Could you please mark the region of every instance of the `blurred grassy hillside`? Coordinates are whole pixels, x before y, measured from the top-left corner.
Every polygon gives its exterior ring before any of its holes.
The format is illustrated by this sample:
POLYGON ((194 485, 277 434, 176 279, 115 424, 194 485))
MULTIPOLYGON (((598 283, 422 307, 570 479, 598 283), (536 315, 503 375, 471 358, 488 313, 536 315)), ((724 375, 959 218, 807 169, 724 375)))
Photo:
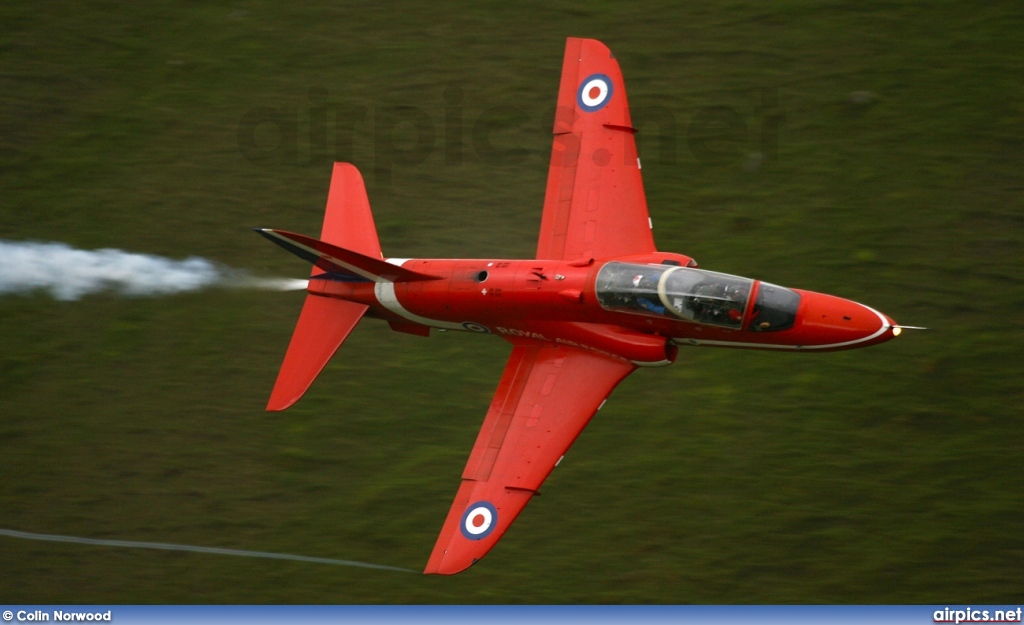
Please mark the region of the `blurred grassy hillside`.
MULTIPOLYGON (((659 248, 693 255, 703 267, 844 296, 872 305, 906 324, 932 327, 870 350, 814 355, 683 349, 675 367, 640 371, 621 385, 499 546, 465 575, 443 578, 313 564, 0 539, 0 597, 9 602, 95 603, 774 602, 962 603, 1017 601, 1024 583, 1024 425, 1024 282, 1021 277, 1024 242, 1024 7, 1018 2, 857 2, 451 3, 382 2, 356 7, 310 1, 297 7, 243 0, 230 3, 4 3, 0 8, 0 239, 63 241, 87 249, 111 247, 178 258, 197 255, 264 275, 304 276, 305 266, 248 231, 254 225, 318 233, 333 159, 353 161, 365 172, 385 253, 405 257, 527 257, 533 253, 543 195, 553 107, 566 35, 601 38, 620 59, 640 137, 648 200, 659 248)), ((151 299, 96 295, 60 303, 43 294, 0 297, 0 527, 42 533, 203 545, 341 558, 421 569, 430 551, 509 350, 500 340, 450 333, 422 340, 364 321, 301 403, 284 414, 263 411, 303 295, 212 290, 151 299)))

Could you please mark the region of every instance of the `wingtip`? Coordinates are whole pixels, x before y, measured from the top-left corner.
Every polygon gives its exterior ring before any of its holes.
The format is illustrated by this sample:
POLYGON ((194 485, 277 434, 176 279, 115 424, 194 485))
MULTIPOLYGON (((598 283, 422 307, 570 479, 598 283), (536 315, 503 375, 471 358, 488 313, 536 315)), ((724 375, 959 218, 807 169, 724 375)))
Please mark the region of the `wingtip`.
POLYGON ((283 393, 276 385, 271 394, 266 407, 266 411, 271 412, 280 412, 285 410, 294 405, 305 391, 305 388, 297 394, 293 392, 283 393))
POLYGON ((285 360, 282 365, 266 406, 266 412, 280 412, 289 408, 299 400, 312 383, 315 376, 311 370, 296 370, 294 363, 294 358, 288 358, 290 354, 286 353, 285 360))
POLYGON ((294 405, 294 401, 286 403, 277 403, 272 399, 267 405, 265 409, 268 412, 281 412, 285 410, 294 405))
POLYGON ((449 554, 447 549, 440 552, 435 551, 429 560, 423 572, 424 575, 455 575, 466 570, 478 562, 481 559, 473 557, 467 561, 465 558, 454 558, 445 557, 449 554))

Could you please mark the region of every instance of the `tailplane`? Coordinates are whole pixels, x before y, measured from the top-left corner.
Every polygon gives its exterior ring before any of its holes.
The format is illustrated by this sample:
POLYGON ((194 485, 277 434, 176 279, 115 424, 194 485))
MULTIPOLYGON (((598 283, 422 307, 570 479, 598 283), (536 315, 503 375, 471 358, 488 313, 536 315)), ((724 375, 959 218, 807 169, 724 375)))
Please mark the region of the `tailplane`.
MULTIPOLYGON (((320 240, 279 230, 255 229, 258 233, 314 265, 310 280, 322 279, 362 282, 389 282, 436 279, 435 277, 407 270, 384 261, 362 176, 352 164, 335 163, 320 240)), ((283 410, 294 404, 307 390, 368 309, 364 304, 308 293, 267 407, 271 411, 283 410)))
POLYGON ((334 298, 308 294, 276 381, 266 409, 270 411, 282 411, 294 404, 307 390, 368 309, 365 305, 334 298))
POLYGON ((320 239, 327 243, 378 259, 383 257, 363 178, 357 168, 349 163, 335 163, 333 169, 325 214, 320 239))

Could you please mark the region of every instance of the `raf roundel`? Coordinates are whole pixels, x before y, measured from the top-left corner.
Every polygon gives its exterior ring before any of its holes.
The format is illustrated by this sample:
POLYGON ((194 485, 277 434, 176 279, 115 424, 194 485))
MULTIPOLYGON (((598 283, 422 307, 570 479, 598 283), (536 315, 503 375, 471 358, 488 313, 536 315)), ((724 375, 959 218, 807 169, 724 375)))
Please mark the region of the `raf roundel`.
POLYGON ((497 512, 495 507, 487 501, 480 501, 469 506, 462 518, 460 528, 463 535, 469 540, 482 540, 491 534, 497 523, 497 512))
POLYGON ((581 84, 578 93, 577 102, 580 108, 586 112, 594 112, 599 110, 605 106, 611 99, 613 92, 613 84, 611 80, 607 75, 601 74, 593 74, 584 79, 581 84))

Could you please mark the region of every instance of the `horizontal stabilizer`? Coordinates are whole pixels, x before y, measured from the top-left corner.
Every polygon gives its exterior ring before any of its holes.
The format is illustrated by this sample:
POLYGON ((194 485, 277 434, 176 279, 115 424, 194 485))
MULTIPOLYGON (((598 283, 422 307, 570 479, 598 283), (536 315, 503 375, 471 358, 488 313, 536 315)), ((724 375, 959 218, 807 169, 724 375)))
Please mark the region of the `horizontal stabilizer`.
POLYGON ((306 298, 267 407, 267 411, 281 411, 291 406, 303 395, 367 310, 368 306, 339 299, 310 294, 306 298))
POLYGON ((256 232, 329 274, 328 278, 346 281, 367 282, 399 282, 435 280, 439 277, 408 270, 381 259, 368 256, 302 235, 280 230, 256 228, 256 232))

